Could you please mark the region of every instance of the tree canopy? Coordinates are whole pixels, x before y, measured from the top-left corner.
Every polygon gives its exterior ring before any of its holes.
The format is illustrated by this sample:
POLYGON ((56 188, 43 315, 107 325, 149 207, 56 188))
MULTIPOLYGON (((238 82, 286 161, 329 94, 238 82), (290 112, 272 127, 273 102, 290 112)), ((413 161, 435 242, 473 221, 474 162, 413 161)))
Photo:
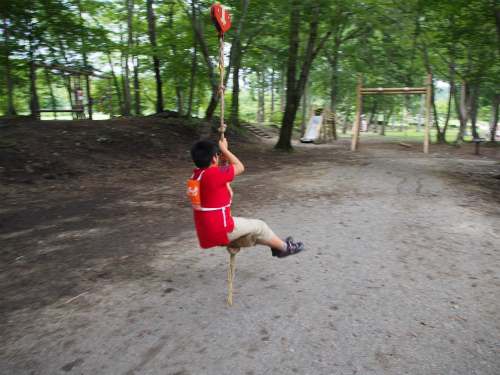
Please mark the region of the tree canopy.
MULTIPOLYGON (((334 0, 228 0, 220 4, 232 14, 232 27, 225 35, 225 99, 230 124, 238 127, 241 121, 272 121, 280 126, 281 132, 276 148, 291 149, 290 140, 304 98, 343 114, 352 121, 352 99, 358 76, 369 87, 422 86, 425 74, 432 74, 435 81, 449 87, 450 111, 460 122, 460 131, 455 144, 460 145, 470 122, 475 133, 475 120, 489 118, 490 127, 497 127, 500 96, 500 0, 374 0, 358 1, 334 0)), ((208 14, 212 3, 204 0, 10 0, 1 3, 2 35, 0 42, 0 115, 34 115, 37 108, 72 108, 75 88, 69 73, 38 68, 39 64, 63 66, 91 71, 111 77, 111 81, 87 79, 85 83, 85 102, 107 95, 114 113, 123 116, 146 115, 173 109, 182 116, 203 118, 208 122, 219 113, 215 111, 218 101, 218 36, 208 14)), ((387 116, 401 107, 398 98, 366 98, 364 110, 387 116)), ((449 116, 448 111, 435 103, 437 94, 435 90, 433 112, 439 141, 443 141, 449 116)), ((408 105, 417 111, 419 99, 408 105)))

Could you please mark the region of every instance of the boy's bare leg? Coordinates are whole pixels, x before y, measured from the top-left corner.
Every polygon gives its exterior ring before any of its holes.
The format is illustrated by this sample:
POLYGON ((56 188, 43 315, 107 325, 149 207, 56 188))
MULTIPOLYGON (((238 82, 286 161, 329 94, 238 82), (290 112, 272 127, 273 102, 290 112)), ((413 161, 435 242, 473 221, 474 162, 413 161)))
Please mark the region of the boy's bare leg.
POLYGON ((270 242, 263 245, 273 248, 279 249, 283 247, 284 246, 284 242, 275 234, 274 235, 270 242))

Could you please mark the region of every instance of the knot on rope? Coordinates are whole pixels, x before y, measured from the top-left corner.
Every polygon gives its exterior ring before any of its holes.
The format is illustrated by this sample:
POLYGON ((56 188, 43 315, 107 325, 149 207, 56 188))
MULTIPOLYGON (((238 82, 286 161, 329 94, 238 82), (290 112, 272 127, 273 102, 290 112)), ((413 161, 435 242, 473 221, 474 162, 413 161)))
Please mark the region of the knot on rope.
MULTIPOLYGON (((228 246, 227 249, 230 254, 232 259, 234 259, 234 257, 238 252, 239 254, 240 248, 241 247, 236 247, 228 246)), ((233 265, 234 267, 234 264, 233 265)))
POLYGON ((219 86, 218 90, 218 94, 222 97, 225 91, 225 86, 221 85, 222 86, 219 86))
POLYGON ((222 123, 220 127, 218 129, 219 133, 224 133, 227 127, 227 125, 222 123))

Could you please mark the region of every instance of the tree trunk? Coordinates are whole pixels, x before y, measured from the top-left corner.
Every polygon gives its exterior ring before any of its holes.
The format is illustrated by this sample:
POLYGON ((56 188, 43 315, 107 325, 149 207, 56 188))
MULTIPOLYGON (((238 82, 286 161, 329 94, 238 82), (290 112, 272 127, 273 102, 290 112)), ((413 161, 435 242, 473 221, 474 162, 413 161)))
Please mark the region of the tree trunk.
POLYGON ((238 38, 234 40, 233 48, 235 49, 233 53, 237 54, 234 59, 233 72, 233 84, 232 99, 230 113, 230 122, 234 125, 239 126, 239 90, 240 92, 239 83, 239 74, 241 67, 241 60, 239 51, 241 50, 241 42, 238 38))
MULTIPOLYGON (((36 90, 36 75, 34 62, 32 59, 30 62, 30 106, 31 116, 34 117, 37 115, 37 111, 39 108, 38 98, 36 90)), ((31 51, 30 53, 30 57, 31 59, 33 54, 31 51)))
MULTIPOLYGON (((197 0, 191 1, 192 15, 185 7, 184 10, 191 22, 207 66, 209 75, 210 82, 212 86, 212 96, 205 114, 205 127, 208 128, 219 99, 218 96, 218 83, 215 76, 215 72, 210 53, 209 52, 205 40, 203 17, 197 17, 196 15, 199 10, 197 7, 197 0)), ((206 130, 205 133, 209 133, 206 130)))
MULTIPOLYGON (((436 128, 439 132, 439 125, 438 114, 435 101, 435 94, 433 86, 431 89, 431 106, 433 110, 434 117, 434 121, 436 128)), ((428 125, 431 127, 432 125, 432 123, 428 125)))
POLYGON ((421 132, 421 128, 424 110, 425 100, 425 94, 422 94, 421 97, 420 107, 419 112, 419 116, 417 128, 417 132, 421 132))
POLYGON ((467 94, 467 81, 462 81, 460 101, 458 97, 456 85, 454 80, 452 79, 450 83, 450 89, 452 90, 455 101, 456 111, 459 118, 460 124, 460 128, 455 143, 455 147, 461 147, 462 142, 463 138, 466 134, 468 118, 469 115, 467 102, 466 98, 467 94))
POLYGON ((473 92, 472 96, 470 112, 471 122, 471 126, 472 134, 474 139, 480 138, 479 134, 477 131, 476 123, 477 117, 477 111, 479 92, 480 87, 478 83, 476 83, 473 88, 473 92))
POLYGON ((195 41, 194 46, 193 58, 192 62, 191 73, 190 90, 188 104, 188 110, 186 116, 189 120, 192 116, 193 96, 194 95, 195 83, 195 79, 197 64, 197 44, 195 41))
POLYGON ((386 123, 387 125, 388 114, 389 110, 385 107, 387 107, 386 99, 384 95, 383 108, 383 120, 381 132, 380 134, 383 136, 387 135, 385 133, 386 123))
MULTIPOLYGON (((44 69, 46 81, 49 88, 49 91, 51 99, 52 109, 56 109, 56 102, 53 90, 53 87, 50 73, 49 69, 44 69)), ((57 112, 54 113, 54 117, 57 121, 57 112)))
MULTIPOLYGON (((137 56, 133 59, 135 60, 134 69, 134 93, 135 115, 139 117, 141 113, 140 108, 140 91, 139 72, 138 74, 139 66, 139 61, 137 57, 137 56)), ((137 45, 138 44, 138 40, 136 40, 137 45)))
POLYGON ((392 117, 392 121, 391 130, 394 130, 395 126, 397 110, 395 106, 393 109, 392 117))
MULTIPOLYGON (((93 117, 92 108, 92 100, 91 96, 89 76, 85 76, 86 84, 86 89, 88 108, 88 112, 89 118, 91 121, 93 117)), ((81 46, 81 50, 83 61, 84 69, 88 69, 87 57, 86 46, 86 40, 82 37, 80 38, 81 46)), ((83 26, 84 20, 82 14, 81 2, 79 0, 77 1, 78 5, 80 18, 80 26, 83 26)), ((80 113, 81 117, 79 118, 84 118, 84 113, 80 113)), ((83 103, 82 104, 82 108, 84 108, 83 103)))
POLYGON ((498 0, 493 0, 494 7, 494 15, 496 23, 497 34, 498 36, 497 40, 498 44, 498 50, 500 55, 500 1, 498 0))
POLYGON ((176 83, 175 85, 178 101, 178 111, 180 116, 184 116, 184 106, 185 108, 184 101, 184 94, 182 90, 182 88, 180 84, 176 83))
POLYGON ((125 0, 127 11, 127 27, 128 35, 124 58, 125 60, 125 74, 123 77, 124 104, 122 116, 131 116, 131 102, 130 83, 129 76, 130 78, 129 59, 129 55, 130 49, 133 43, 132 34, 132 28, 133 30, 132 21, 132 14, 133 10, 134 0, 125 0))
POLYGON ((496 95, 493 97, 492 108, 490 119, 490 141, 492 142, 496 142, 495 137, 498 126, 499 118, 500 97, 500 93, 496 95))
POLYGON ((265 82, 264 71, 262 70, 258 72, 259 81, 258 98, 258 122, 261 123, 265 122, 265 82))
POLYGON ((162 84, 160 68, 160 60, 157 54, 158 54, 156 38, 156 30, 155 17, 153 7, 153 0, 147 0, 147 14, 149 30, 149 35, 151 46, 153 51, 152 53, 156 84, 157 99, 156 102, 156 113, 162 113, 164 110, 163 105, 162 84))
POLYGON ((407 95, 404 95, 403 93, 402 104, 402 110, 401 119, 401 123, 400 127, 399 132, 403 132, 403 127, 404 127, 406 122, 407 104, 407 95))
POLYGON ((233 69, 233 85, 232 98, 230 110, 229 122, 236 127, 240 126, 239 115, 239 75, 241 68, 242 47, 241 38, 241 34, 244 26, 250 0, 241 0, 241 12, 240 17, 236 25, 236 29, 233 35, 229 64, 233 69))
POLYGON ((285 91, 286 84, 285 80, 286 74, 286 67, 283 67, 281 74, 281 112, 283 113, 285 110, 285 100, 286 96, 285 91))
POLYGON ((446 139, 445 136, 448 125, 451 112, 451 104, 452 98, 453 96, 451 91, 451 87, 450 86, 450 90, 448 102, 446 119, 442 130, 441 132, 438 126, 437 142, 442 144, 446 143, 446 139))
MULTIPOLYGON (((433 109, 435 126, 437 130, 438 138, 439 139, 441 132, 439 125, 437 111, 435 103, 435 95, 434 88, 432 85, 431 94, 431 105, 433 109)), ((427 70, 427 74, 432 74, 432 70, 430 61, 429 56, 427 50, 426 44, 423 40, 421 43, 421 47, 419 47, 423 52, 424 54, 426 70, 427 70)), ((442 137, 444 143, 445 141, 445 128, 442 137)), ((453 69, 450 69, 451 74, 453 74, 453 69)), ((428 125, 431 126, 431 124, 428 125)))
POLYGON ((36 117, 38 113, 39 105, 38 98, 36 90, 36 74, 35 59, 34 55, 35 53, 35 48, 33 38, 32 29, 32 25, 30 22, 29 29, 29 34, 28 38, 29 42, 29 49, 30 71, 30 105, 31 117, 36 117))
POLYGON ((114 66, 111 59, 111 54, 109 53, 107 54, 108 58, 108 62, 110 66, 110 71, 113 78, 114 85, 117 92, 119 108, 120 109, 120 113, 123 113, 123 104, 122 97, 120 89, 116 75, 114 72, 113 67, 114 66))
POLYGON ((85 77, 86 83, 87 99, 88 107, 88 111, 89 119, 92 120, 93 118, 93 114, 92 109, 93 97, 92 99, 91 94, 90 79, 88 75, 86 76, 85 77))
POLYGON ((350 111, 350 96, 351 92, 352 91, 348 90, 346 100, 345 116, 344 123, 342 131, 343 134, 346 134, 347 130, 349 117, 350 111))
MULTIPOLYGON (((71 75, 67 74, 68 75, 64 75, 65 83, 68 93, 71 108, 73 108, 74 102, 73 88, 71 82, 71 75)), ((61 53, 63 58, 66 65, 69 65, 68 59, 66 55, 64 46, 63 45, 61 40, 58 40, 59 44, 61 53)))
POLYGON ((305 90, 302 96, 302 119, 301 132, 301 136, 304 136, 306 128, 307 114, 307 90, 305 90))
POLYGON ((331 126, 331 130, 333 139, 336 140, 338 139, 337 130, 337 116, 335 112, 332 112, 330 116, 331 126))
MULTIPOLYGON (((278 142, 275 146, 276 149, 287 151, 293 149, 291 145, 291 139, 294 122, 301 97, 304 91, 308 76, 312 63, 319 52, 323 47, 325 41, 331 34, 330 30, 314 50, 317 37, 318 22, 316 18, 311 24, 309 37, 300 76, 297 82, 296 78, 299 43, 300 19, 300 10, 296 9, 297 2, 294 2, 295 8, 291 13, 290 22, 290 31, 289 35, 290 41, 290 46, 288 54, 287 89, 287 101, 283 118, 282 125, 278 142)), ((319 14, 318 8, 314 13, 319 14)))
POLYGON ((338 85, 338 46, 336 46, 334 50, 334 55, 333 59, 329 59, 332 70, 332 81, 331 102, 331 111, 335 116, 336 110, 337 101, 338 85))
POLYGON ((374 125, 376 129, 376 125, 373 124, 373 120, 377 111, 377 100, 378 99, 374 98, 372 103, 372 107, 368 121, 368 127, 367 132, 371 131, 369 130, 370 126, 373 128, 374 125))
POLYGON ((300 10, 293 10, 290 17, 290 30, 289 37, 290 42, 288 63, 287 72, 287 79, 286 88, 287 86, 285 112, 283 116, 282 125, 278 142, 275 148, 283 150, 292 150, 291 139, 293 127, 299 100, 302 95, 296 86, 296 80, 297 62, 299 46, 300 14, 300 10))
POLYGON ((271 115, 274 114, 274 99, 275 81, 275 72, 276 71, 272 70, 271 79, 271 110, 270 108, 271 115))
MULTIPOLYGON (((199 82, 198 81, 197 87, 197 91, 196 108, 196 113, 199 114, 200 112, 200 106, 202 93, 202 89, 199 87, 201 86, 199 82)), ((196 88, 196 85, 195 86, 196 88)))
POLYGON ((6 80, 7 91, 8 103, 8 108, 5 115, 10 116, 17 114, 13 101, 13 88, 11 75, 10 68, 10 62, 9 55, 10 57, 9 38, 9 32, 7 24, 7 15, 5 11, 3 12, 4 26, 4 32, 5 50, 6 51, 5 56, 6 80))

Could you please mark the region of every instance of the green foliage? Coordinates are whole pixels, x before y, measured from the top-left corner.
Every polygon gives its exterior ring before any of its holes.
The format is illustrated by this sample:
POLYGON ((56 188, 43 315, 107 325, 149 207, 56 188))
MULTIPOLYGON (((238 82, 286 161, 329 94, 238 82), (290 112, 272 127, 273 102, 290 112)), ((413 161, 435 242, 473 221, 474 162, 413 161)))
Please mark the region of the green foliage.
MULTIPOLYGON (((296 59, 298 73, 308 57, 306 51, 309 21, 319 19, 318 36, 331 34, 309 71, 307 89, 308 105, 331 106, 334 96, 336 109, 343 114, 349 109, 351 121, 355 111, 357 78, 362 76, 365 87, 387 87, 422 86, 424 76, 430 67, 435 79, 448 82, 450 78, 450 62, 454 64, 458 89, 464 82, 480 84, 477 119, 488 122, 494 95, 498 94, 500 83, 500 43, 493 15, 495 2, 487 0, 369 0, 358 2, 343 0, 271 1, 253 0, 246 6, 246 0, 228 0, 221 4, 232 14, 232 27, 225 37, 226 70, 231 56, 241 62, 239 106, 239 118, 256 122, 259 103, 258 96, 263 94, 266 122, 279 123, 282 119, 281 106, 285 83, 286 63, 289 56, 290 16, 292 11, 299 9, 303 26, 298 33, 299 49, 296 59), (239 42, 241 48, 230 51, 239 42)), ((90 79, 90 94, 94 99, 94 109, 100 115, 108 115, 111 97, 114 114, 120 114, 124 103, 125 56, 129 58, 131 99, 134 103, 133 74, 135 68, 139 76, 140 113, 146 115, 156 112, 156 83, 152 56, 159 57, 165 109, 187 112, 191 90, 191 70, 195 67, 193 90, 193 115, 203 117, 212 95, 208 64, 204 58, 190 18, 194 13, 204 40, 218 80, 218 38, 209 16, 210 1, 154 1, 157 47, 153 48, 150 40, 146 0, 134 0, 132 30, 133 43, 128 44, 127 0, 62 0, 9 0, 0 3, 3 37, 0 41, 0 115, 9 112, 9 95, 18 114, 29 114, 30 90, 30 62, 61 65, 95 71, 114 78, 110 81, 96 78, 90 79), (106 96, 108 101, 98 104, 101 96, 106 96), (11 90, 7 84, 7 75, 11 83, 11 90)), ((71 104, 67 73, 51 70, 49 79, 43 68, 38 68, 36 82, 40 108, 69 108, 71 104)), ((395 107, 397 116, 401 115, 401 98, 394 96, 364 98, 364 112, 368 112, 376 101, 380 120, 383 105, 390 114, 395 107)), ((446 116, 448 93, 436 91, 438 117, 446 116)), ((416 116, 420 109, 420 96, 413 96, 409 102, 409 112, 416 116)), ((232 83, 230 78, 225 92, 226 112, 232 103, 232 83)), ((452 105, 452 121, 457 116, 452 105)), ((301 121, 299 109, 296 125, 301 121)))

